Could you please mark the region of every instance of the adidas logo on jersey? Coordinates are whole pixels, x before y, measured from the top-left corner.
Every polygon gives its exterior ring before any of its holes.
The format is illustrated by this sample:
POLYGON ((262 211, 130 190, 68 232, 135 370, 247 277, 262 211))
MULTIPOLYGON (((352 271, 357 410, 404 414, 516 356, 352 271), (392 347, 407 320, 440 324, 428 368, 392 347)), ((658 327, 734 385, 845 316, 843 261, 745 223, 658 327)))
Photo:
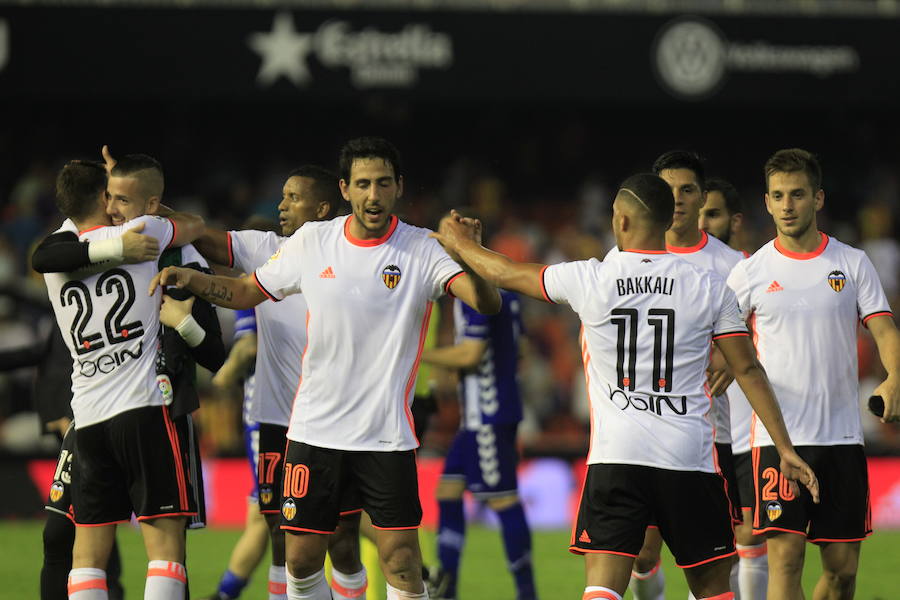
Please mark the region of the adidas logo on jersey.
POLYGON ((776 281, 774 279, 773 281, 767 289, 766 292, 769 293, 783 291, 784 288, 776 281))
POLYGON ((330 266, 320 273, 319 277, 322 278, 335 278, 335 275, 331 266, 330 266))
POLYGON ((582 532, 580 536, 579 537, 579 542, 586 543, 591 543, 592 541, 588 534, 587 534, 586 530, 582 530, 582 532))

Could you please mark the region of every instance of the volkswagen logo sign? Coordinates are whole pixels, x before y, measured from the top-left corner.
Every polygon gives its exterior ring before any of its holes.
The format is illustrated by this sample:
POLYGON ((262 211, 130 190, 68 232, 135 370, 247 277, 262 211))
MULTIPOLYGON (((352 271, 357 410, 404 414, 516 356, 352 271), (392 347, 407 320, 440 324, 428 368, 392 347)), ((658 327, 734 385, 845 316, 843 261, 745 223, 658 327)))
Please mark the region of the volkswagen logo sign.
POLYGON ((665 24, 655 39, 652 52, 652 59, 658 78, 665 89, 677 97, 693 100, 701 99, 714 92, 723 81, 726 69, 727 55, 727 41, 719 30, 712 23, 694 17, 678 19, 665 24))

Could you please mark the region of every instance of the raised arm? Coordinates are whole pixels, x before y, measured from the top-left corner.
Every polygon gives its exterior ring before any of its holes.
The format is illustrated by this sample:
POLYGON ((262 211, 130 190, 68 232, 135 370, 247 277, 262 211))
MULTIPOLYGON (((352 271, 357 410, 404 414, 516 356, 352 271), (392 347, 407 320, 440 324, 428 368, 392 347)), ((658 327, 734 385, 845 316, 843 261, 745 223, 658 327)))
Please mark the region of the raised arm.
POLYGON ((469 274, 478 277, 460 277, 451 284, 451 292, 456 296, 477 310, 479 309, 468 301, 462 294, 473 294, 474 290, 465 289, 469 286, 476 287, 480 278, 489 287, 494 286, 519 292, 538 299, 545 299, 541 282, 541 275, 544 265, 529 263, 518 263, 503 255, 484 248, 478 241, 477 221, 463 218, 455 211, 451 211, 450 216, 442 219, 438 232, 432 234, 469 274))
POLYGON ((232 266, 232 258, 229 251, 229 244, 228 233, 223 230, 216 229, 206 226, 202 234, 193 243, 194 246, 208 261, 222 265, 228 266, 232 266))
POLYGON ((149 296, 154 294, 156 286, 172 286, 186 289, 196 296, 214 304, 228 308, 245 309, 253 307, 268 298, 259 287, 253 274, 236 278, 206 274, 189 268, 179 267, 166 267, 152 279, 148 291, 149 296))
POLYGON ((757 415, 770 435, 781 458, 780 470, 790 482, 795 493, 799 493, 797 482, 803 483, 811 493, 814 502, 819 503, 818 482, 814 472, 809 466, 795 451, 784 422, 783 416, 763 367, 758 361, 752 344, 748 335, 734 335, 717 338, 716 343, 733 372, 734 376, 757 415))
POLYGON ((874 338, 877 346, 880 359, 887 373, 887 378, 875 390, 872 394, 879 395, 883 398, 885 406, 882 422, 886 423, 900 421, 900 335, 891 315, 884 314, 870 318, 866 323, 874 338))

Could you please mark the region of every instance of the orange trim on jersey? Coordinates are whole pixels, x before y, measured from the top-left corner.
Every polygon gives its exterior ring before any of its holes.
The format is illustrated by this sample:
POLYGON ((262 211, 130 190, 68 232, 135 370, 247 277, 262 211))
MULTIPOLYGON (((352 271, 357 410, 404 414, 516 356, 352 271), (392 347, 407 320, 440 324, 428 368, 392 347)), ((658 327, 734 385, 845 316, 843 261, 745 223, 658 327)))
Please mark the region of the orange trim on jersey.
POLYGON ((173 219, 166 217, 171 224, 173 228, 172 236, 169 242, 166 247, 167 249, 172 246, 176 238, 177 232, 177 224, 173 219))
POLYGON ((187 485, 178 436, 177 430, 172 420, 167 407, 162 406, 164 421, 169 438, 174 460, 180 507, 182 511, 188 511, 189 507, 187 489, 187 485))
POLYGON ((233 244, 232 239, 231 233, 229 230, 226 234, 226 242, 228 258, 228 267, 233 268, 234 266, 233 244))
POLYGON ((308 533, 313 533, 327 535, 332 535, 336 532, 334 530, 330 531, 317 530, 313 529, 304 528, 296 527, 285 525, 281 525, 280 529, 288 531, 296 531, 308 533))
POLYGON ((682 246, 673 246, 667 243, 666 246, 667 251, 672 253, 683 254, 693 253, 699 251, 707 245, 709 238, 706 231, 700 230, 701 238, 697 245, 684 247, 682 246))
POLYGON ((418 447, 419 441, 415 433, 415 428, 413 416, 411 412, 409 399, 410 393, 415 385, 417 373, 426 340, 428 327, 433 306, 432 302, 428 300, 421 325, 416 357, 409 375, 406 386, 405 392, 402 398, 404 409, 409 427, 418 447))
POLYGON ((457 297, 452 293, 451 288, 452 283, 460 277, 466 275, 465 271, 460 271, 451 277, 447 282, 444 287, 444 292, 453 298, 457 297))
POLYGON ((347 598, 357 598, 365 595, 368 585, 368 581, 365 582, 361 588, 348 588, 341 585, 332 578, 331 587, 339 594, 347 598))
POLYGON ((633 248, 631 249, 625 249, 620 252, 625 252, 643 254, 666 254, 669 252, 666 250, 653 250, 633 248))
POLYGON ((579 337, 582 344, 582 356, 585 379, 586 394, 589 402, 590 420, 589 449, 593 448, 595 429, 593 402, 590 392, 590 385, 589 365, 591 357, 588 348, 583 324, 580 329, 579 337))
POLYGON ((373 524, 372 526, 376 529, 389 531, 412 530, 421 528, 421 524, 413 526, 390 527, 386 527, 378 526, 373 524))
POLYGON ((744 258, 748 258, 752 255, 750 253, 744 250, 740 250, 741 253, 743 254, 744 258))
MULTIPOLYGON (((309 346, 309 329, 310 313, 307 309, 306 316, 306 321, 305 325, 306 331, 306 344, 300 358, 301 365, 300 366, 300 374, 293 399, 296 399, 303 381, 303 362, 309 346)), ((289 418, 289 423, 293 421, 293 413, 296 402, 292 402, 291 414, 289 418)), ((286 458, 287 452, 287 443, 286 446, 284 455, 286 458)), ((291 428, 289 424, 288 429, 291 428)))
POLYGON ((817 248, 810 252, 795 252, 785 249, 777 236, 774 241, 774 246, 777 251, 786 257, 798 260, 808 260, 816 257, 822 254, 827 246, 830 238, 827 235, 820 231, 821 241, 817 248))
POLYGON ((390 224, 387 232, 381 237, 374 239, 359 239, 354 237, 350 232, 350 225, 355 216, 350 215, 345 222, 344 229, 345 238, 353 245, 361 247, 372 247, 380 245, 389 239, 398 226, 399 220, 396 215, 391 215, 390 220, 390 224))
POLYGON ((88 580, 77 583, 71 583, 71 577, 69 577, 67 588, 68 595, 71 596, 79 592, 94 589, 108 591, 107 582, 105 578, 100 578, 88 580))
POLYGON ((270 594, 281 595, 285 595, 287 592, 287 582, 282 582, 268 581, 268 590, 270 594))
POLYGON ((101 228, 108 227, 108 225, 97 225, 92 227, 91 227, 84 230, 80 230, 78 233, 79 236, 85 233, 96 230, 101 228))
POLYGON ((861 319, 862 323, 867 326, 867 322, 871 319, 875 317, 882 316, 887 316, 893 318, 894 314, 890 311, 880 311, 882 312, 877 312, 866 316, 861 319))
POLYGON ((550 265, 545 265, 540 271, 540 287, 543 297, 547 302, 552 304, 556 304, 549 296, 546 290, 544 278, 545 272, 550 265))
POLYGON ((570 553, 582 555, 585 554, 610 554, 635 558, 637 557, 637 554, 626 553, 614 551, 604 550, 583 549, 575 546, 570 546, 568 549, 570 553))
POLYGON ((582 600, 621 600, 623 597, 614 592, 601 590, 601 591, 584 592, 582 600))
POLYGON ((744 336, 746 337, 750 337, 750 332, 734 332, 732 333, 726 333, 715 335, 713 335, 712 339, 715 340, 731 337, 740 337, 744 336))
POLYGON ((148 568, 147 577, 163 577, 175 579, 183 583, 187 582, 185 567, 179 563, 173 562, 169 562, 165 568, 148 568))
POLYGON ((639 573, 636 571, 632 570, 632 577, 639 580, 645 580, 649 578, 655 574, 661 567, 661 561, 659 561, 651 570, 645 573, 639 573))
POLYGON ((743 548, 738 548, 737 551, 740 558, 756 558, 767 555, 767 545, 768 544, 764 543, 759 545, 743 548))
POLYGON ((279 300, 269 293, 265 288, 260 282, 255 271, 254 270, 253 277, 254 281, 258 288, 263 292, 266 297, 274 302, 278 302, 279 300))
POLYGON ((140 522, 154 520, 158 518, 175 517, 184 517, 195 516, 199 514, 195 511, 182 511, 184 512, 161 513, 162 514, 147 515, 136 517, 136 520, 140 522))
POLYGON ((694 563, 687 565, 681 565, 676 562, 676 566, 683 569, 693 568, 701 565, 716 561, 735 556, 737 554, 736 550, 729 553, 724 554, 720 555, 694 563))

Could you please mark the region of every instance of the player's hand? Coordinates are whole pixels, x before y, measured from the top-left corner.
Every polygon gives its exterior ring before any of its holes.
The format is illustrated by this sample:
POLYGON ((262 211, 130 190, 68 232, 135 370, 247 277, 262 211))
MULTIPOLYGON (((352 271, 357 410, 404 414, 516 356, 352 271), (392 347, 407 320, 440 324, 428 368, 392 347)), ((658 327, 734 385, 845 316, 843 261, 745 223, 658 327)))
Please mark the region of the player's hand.
POLYGON ((46 429, 49 431, 58 433, 60 436, 64 436, 69 427, 72 422, 70 418, 66 417, 62 417, 60 418, 46 423, 46 429))
POLYGON ((164 294, 160 311, 160 320, 163 325, 174 328, 178 326, 186 317, 190 315, 194 303, 195 297, 191 296, 186 300, 181 301, 173 299, 171 296, 164 294))
POLYGON ((458 251, 461 246, 468 242, 474 242, 480 244, 481 238, 481 223, 476 219, 464 218, 454 209, 449 214, 443 217, 439 224, 438 231, 431 233, 430 237, 437 239, 452 258, 458 262, 461 262, 458 251))
POLYGON ((723 394, 735 378, 727 362, 719 349, 714 346, 710 356, 710 363, 707 372, 707 382, 712 396, 718 396, 723 394))
POLYGON ((101 149, 101 154, 103 158, 108 175, 118 162, 113 158, 109 150, 108 145, 103 145, 101 149))
POLYGON ((890 376, 872 392, 872 395, 880 395, 884 401, 884 412, 880 422, 885 423, 900 422, 900 383, 894 378, 890 376))
POLYGON ((795 496, 800 494, 799 483, 802 483, 809 491, 815 504, 819 502, 819 485, 815 474, 812 469, 794 450, 790 450, 781 454, 780 465, 780 470, 782 474, 789 482, 792 491, 795 496))
POLYGON ((159 255, 159 244, 157 239, 140 233, 144 228, 145 224, 141 222, 121 235, 123 259, 125 263, 133 264, 156 259, 159 255))
POLYGON ((157 287, 172 286, 179 288, 183 288, 189 285, 194 273, 199 273, 193 269, 176 267, 166 267, 154 276, 150 283, 148 290, 148 295, 153 296, 157 287))

